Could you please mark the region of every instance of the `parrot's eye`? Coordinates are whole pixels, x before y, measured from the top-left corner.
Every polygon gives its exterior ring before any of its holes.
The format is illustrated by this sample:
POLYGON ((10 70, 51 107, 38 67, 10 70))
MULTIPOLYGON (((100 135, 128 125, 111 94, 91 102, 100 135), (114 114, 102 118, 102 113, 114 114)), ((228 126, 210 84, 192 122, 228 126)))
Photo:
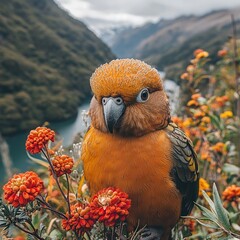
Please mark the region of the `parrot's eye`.
POLYGON ((146 102, 149 98, 149 90, 146 88, 144 88, 144 90, 143 88, 137 96, 136 101, 139 102, 146 102))

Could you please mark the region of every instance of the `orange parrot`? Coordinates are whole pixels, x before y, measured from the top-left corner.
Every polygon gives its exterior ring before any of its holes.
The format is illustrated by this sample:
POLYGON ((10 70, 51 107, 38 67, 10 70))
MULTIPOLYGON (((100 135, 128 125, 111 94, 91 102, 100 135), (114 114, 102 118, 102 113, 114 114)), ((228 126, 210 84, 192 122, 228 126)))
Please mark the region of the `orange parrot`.
POLYGON ((158 71, 140 60, 128 59, 121 59, 112 61, 99 67, 93 74, 90 80, 91 87, 94 95, 91 101, 89 113, 91 120, 91 126, 84 138, 82 150, 82 158, 84 166, 84 174, 92 194, 106 187, 116 187, 127 193, 132 200, 132 204, 127 221, 130 229, 134 229, 139 221, 140 226, 148 226, 142 234, 141 240, 159 239, 164 240, 171 239, 171 230, 178 221, 181 215, 189 215, 197 198, 199 181, 197 160, 192 143, 180 129, 171 121, 169 105, 158 71))

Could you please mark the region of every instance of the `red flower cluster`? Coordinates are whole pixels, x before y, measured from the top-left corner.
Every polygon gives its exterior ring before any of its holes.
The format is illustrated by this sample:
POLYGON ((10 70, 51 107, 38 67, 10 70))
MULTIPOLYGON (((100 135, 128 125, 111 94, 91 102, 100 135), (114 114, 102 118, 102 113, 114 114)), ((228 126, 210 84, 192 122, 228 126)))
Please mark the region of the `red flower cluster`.
POLYGON ((22 173, 15 175, 3 186, 4 194, 4 199, 15 207, 21 206, 25 206, 28 202, 34 201, 37 196, 43 188, 43 182, 35 172, 29 171, 28 172, 22 173))
POLYGON ((52 130, 48 128, 44 127, 38 127, 34 130, 31 130, 29 135, 28 136, 25 146, 26 146, 26 150, 33 154, 39 153, 48 142, 50 139, 53 143, 54 142, 55 134, 56 133, 52 130))
POLYGON ((91 230, 92 226, 94 225, 95 221, 92 217, 90 210, 90 208, 88 205, 84 205, 80 203, 76 203, 76 204, 71 206, 71 215, 68 214, 70 213, 66 213, 67 219, 63 219, 62 222, 62 227, 67 231, 71 230, 76 232, 79 235, 81 235, 90 230, 91 230))
MULTIPOLYGON (((53 167, 56 173, 57 177, 59 177, 66 173, 66 174, 70 174, 72 171, 72 167, 73 169, 74 162, 72 158, 66 155, 62 155, 60 156, 56 156, 52 161, 53 167)), ((50 170, 51 172, 51 169, 50 170)))
POLYGON ((63 228, 67 231, 71 230, 75 231, 79 235, 81 235, 88 231, 90 231, 92 227, 96 221, 103 222, 105 226, 113 227, 117 223, 126 219, 129 213, 128 209, 130 208, 131 204, 131 200, 129 199, 127 194, 123 192, 116 188, 109 187, 100 191, 94 195, 91 201, 88 205, 80 204, 82 203, 77 203, 71 206, 71 214, 66 213, 67 219, 62 219, 62 224, 63 228))
POLYGON ((116 188, 109 187, 100 191, 95 195, 94 195, 90 204, 91 212, 93 214, 93 218, 105 224, 105 226, 113 226, 119 221, 124 221, 127 217, 129 213, 128 209, 130 208, 131 204, 131 200, 129 199, 127 194, 123 192, 116 188))

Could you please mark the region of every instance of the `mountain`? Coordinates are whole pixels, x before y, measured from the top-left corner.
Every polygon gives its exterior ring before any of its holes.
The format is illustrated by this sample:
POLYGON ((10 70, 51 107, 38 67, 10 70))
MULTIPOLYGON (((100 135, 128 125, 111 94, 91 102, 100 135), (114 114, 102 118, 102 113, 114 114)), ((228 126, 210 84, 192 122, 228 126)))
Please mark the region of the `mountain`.
POLYGON ((95 31, 97 35, 101 39, 111 48, 113 41, 114 43, 115 36, 119 35, 122 32, 128 30, 128 31, 132 29, 132 26, 128 25, 121 25, 119 26, 99 28, 95 30, 95 31))
POLYGON ((29 129, 43 123, 45 121, 53 121, 67 119, 77 113, 77 108, 90 94, 89 78, 95 68, 101 64, 114 58, 114 56, 109 48, 92 32, 81 22, 72 18, 52 0, 1 0, 0 3, 0 132, 4 134, 10 134, 19 131, 29 129))
MULTIPOLYGON (((192 53, 195 49, 200 48, 207 50, 213 57, 228 39, 229 35, 232 35, 231 13, 233 14, 236 20, 237 29, 240 30, 240 7, 230 10, 223 10, 211 12, 202 16, 196 16, 192 15, 188 16, 182 16, 174 19, 166 20, 161 20, 156 23, 149 23, 143 26, 119 32, 112 41, 111 46, 113 52, 120 58, 131 57, 143 60, 166 72, 168 77, 176 79, 187 64, 192 56, 192 53)), ((214 56, 212 60, 214 61, 214 56)))

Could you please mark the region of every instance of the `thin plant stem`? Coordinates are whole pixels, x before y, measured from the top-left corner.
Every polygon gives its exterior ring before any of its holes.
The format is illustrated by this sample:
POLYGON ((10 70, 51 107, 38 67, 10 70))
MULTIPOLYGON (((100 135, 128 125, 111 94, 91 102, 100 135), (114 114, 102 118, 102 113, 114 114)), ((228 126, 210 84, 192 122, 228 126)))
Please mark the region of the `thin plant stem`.
POLYGON ((46 201, 39 198, 36 199, 46 206, 45 208, 43 206, 43 209, 45 209, 49 210, 55 213, 62 218, 68 219, 67 218, 63 213, 62 213, 58 211, 53 209, 46 201))
POLYGON ((88 240, 92 240, 91 239, 89 232, 86 232, 86 233, 88 240))
POLYGON ((47 148, 44 144, 44 150, 42 150, 42 152, 46 158, 49 164, 52 171, 53 176, 55 180, 62 195, 68 206, 68 209, 70 213, 70 208, 68 200, 63 191, 58 180, 58 176, 57 178, 56 173, 50 159, 50 157, 47 150, 47 148))
POLYGON ((68 206, 69 216, 71 214, 70 205, 69 194, 70 188, 69 179, 67 174, 65 174, 67 182, 67 202, 68 206))
POLYGON ((17 224, 15 223, 14 222, 14 226, 18 228, 22 231, 26 233, 31 235, 40 240, 45 240, 39 236, 36 231, 32 232, 28 230, 23 228, 17 224))

